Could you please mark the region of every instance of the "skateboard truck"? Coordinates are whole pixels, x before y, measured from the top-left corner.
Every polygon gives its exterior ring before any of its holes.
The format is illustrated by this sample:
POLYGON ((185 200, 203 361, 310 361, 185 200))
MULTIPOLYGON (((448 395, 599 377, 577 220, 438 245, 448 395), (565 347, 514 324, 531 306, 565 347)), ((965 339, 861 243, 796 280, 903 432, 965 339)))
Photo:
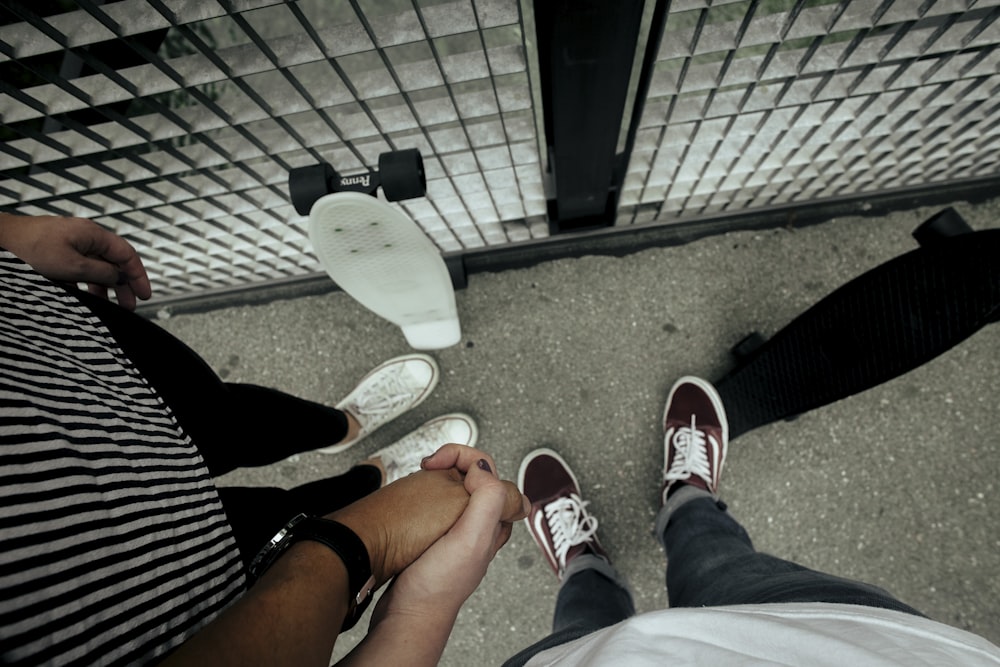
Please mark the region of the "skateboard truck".
POLYGON ((325 195, 338 192, 357 192, 374 196, 380 186, 387 200, 396 201, 425 196, 426 190, 426 178, 422 157, 417 148, 380 153, 378 170, 346 176, 340 174, 328 163, 324 162, 304 167, 293 168, 289 173, 289 190, 294 209, 301 215, 308 215, 314 203, 325 195))
POLYGON ((947 207, 917 227, 912 234, 915 240, 922 246, 933 246, 934 243, 943 239, 973 232, 973 230, 957 211, 952 207, 947 207))

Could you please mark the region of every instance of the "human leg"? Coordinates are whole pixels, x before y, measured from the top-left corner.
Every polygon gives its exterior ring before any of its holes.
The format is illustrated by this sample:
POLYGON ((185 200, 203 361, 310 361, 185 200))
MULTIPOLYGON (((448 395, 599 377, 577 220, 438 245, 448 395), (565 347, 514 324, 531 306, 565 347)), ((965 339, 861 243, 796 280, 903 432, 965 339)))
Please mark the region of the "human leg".
POLYGON ((288 490, 274 487, 219 487, 218 491, 236 542, 245 565, 248 566, 261 547, 293 517, 300 513, 321 516, 337 510, 379 489, 381 478, 380 470, 371 465, 357 465, 342 475, 323 479, 288 490))
POLYGON ((118 345, 144 378, 155 388, 181 426, 197 445, 214 477, 241 466, 257 466, 279 461, 291 455, 344 439, 348 429, 347 416, 340 410, 301 399, 276 390, 245 384, 225 383, 195 351, 159 326, 112 303, 84 292, 74 292, 81 302, 100 318, 118 345))
POLYGON ((419 470, 421 460, 449 442, 474 447, 478 436, 478 427, 469 415, 454 413, 430 420, 393 444, 376 452, 344 474, 307 483, 288 490, 272 487, 222 487, 218 489, 230 525, 244 562, 247 567, 261 547, 294 516, 300 513, 321 516, 337 510, 400 478, 419 470))
POLYGON ((787 602, 826 602, 880 607, 920 615, 918 611, 893 598, 887 591, 876 586, 823 573, 755 550, 747 533, 725 509, 725 505, 710 496, 691 493, 688 501, 678 506, 665 522, 666 528, 660 535, 667 554, 667 588, 670 607, 690 607, 787 602))
POLYGON ((308 401, 273 389, 246 384, 224 383, 196 352, 163 329, 135 314, 85 292, 73 292, 106 326, 121 349, 168 405, 181 426, 197 445, 214 477, 238 468, 272 464, 295 454, 323 447, 339 452, 355 444, 382 425, 422 402, 435 387, 440 373, 433 359, 425 355, 406 355, 385 362, 366 375, 349 395, 335 407, 308 401))
POLYGON ((578 482, 566 462, 556 453, 547 449, 540 449, 529 454, 522 463, 519 473, 519 487, 532 503, 532 509, 525 521, 533 538, 562 582, 557 598, 551 634, 520 652, 505 663, 505 667, 521 666, 541 651, 565 643, 626 619, 635 614, 632 597, 625 580, 611 565, 607 554, 597 537, 597 519, 586 510, 587 502, 582 500, 578 482))
POLYGON ((728 429, 721 401, 711 384, 697 378, 683 378, 673 387, 664 413, 665 451, 663 506, 657 518, 656 533, 667 554, 667 587, 670 607, 687 607, 786 602, 827 602, 881 607, 921 615, 918 611, 893 598, 887 591, 872 585, 826 574, 756 551, 748 535, 718 498, 719 481, 727 449, 728 429))
POLYGON ((568 566, 557 596, 552 631, 549 635, 519 652, 504 663, 503 667, 520 667, 541 651, 564 644, 631 617, 635 612, 631 595, 623 578, 604 560, 596 556, 581 555, 568 566))
MULTIPOLYGON (((387 360, 365 375, 347 397, 332 407, 305 400, 271 389, 245 384, 226 383, 229 424, 239 424, 239 434, 216 434, 215 443, 224 442, 226 447, 214 446, 210 455, 214 469, 226 471, 241 467, 263 466, 280 461, 294 454, 317 449, 325 453, 339 453, 353 446, 385 424, 420 404, 436 386, 440 374, 435 359, 423 354, 407 354, 387 360)), ((219 428, 220 420, 211 416, 214 427, 219 428)))

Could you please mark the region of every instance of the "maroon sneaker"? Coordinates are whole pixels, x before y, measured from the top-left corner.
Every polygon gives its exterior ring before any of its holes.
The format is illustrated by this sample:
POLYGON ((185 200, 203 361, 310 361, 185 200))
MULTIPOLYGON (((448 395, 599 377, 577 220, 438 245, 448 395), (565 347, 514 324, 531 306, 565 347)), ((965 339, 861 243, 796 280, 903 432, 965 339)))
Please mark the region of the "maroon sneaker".
POLYGON ((675 383, 668 397, 664 413, 664 461, 663 484, 661 497, 664 504, 670 492, 682 484, 690 484, 709 491, 713 496, 718 496, 719 482, 728 446, 728 424, 721 399, 711 384, 697 377, 685 376, 675 383))
POLYGON ((571 469, 557 453, 547 448, 541 448, 532 452, 523 460, 519 471, 518 484, 521 491, 531 502, 531 509, 525 521, 531 535, 545 555, 550 565, 561 581, 568 564, 574 557, 584 553, 596 555, 610 562, 606 552, 600 544, 596 534, 598 524, 597 519, 586 511, 587 502, 582 500, 578 483, 571 469))

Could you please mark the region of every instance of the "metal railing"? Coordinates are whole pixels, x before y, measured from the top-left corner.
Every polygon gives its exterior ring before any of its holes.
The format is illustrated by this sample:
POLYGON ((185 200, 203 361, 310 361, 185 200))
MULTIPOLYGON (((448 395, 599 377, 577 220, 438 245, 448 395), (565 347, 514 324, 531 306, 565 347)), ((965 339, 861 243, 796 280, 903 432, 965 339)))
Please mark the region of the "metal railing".
MULTIPOLYGON (((399 203, 444 252, 481 251, 548 236, 547 205, 553 196, 537 81, 532 79, 531 3, 514 0, 223 0, 197 3, 166 0, 83 1, 6 3, 0 13, 0 208, 23 213, 89 216, 127 237, 140 250, 161 296, 188 295, 309 275, 321 271, 287 193, 287 170, 325 159, 345 175, 374 165, 383 150, 416 147, 425 157, 428 197, 399 203)), ((676 0, 657 4, 666 19, 655 58, 646 64, 647 83, 632 147, 613 222, 619 226, 676 220, 837 196, 1000 174, 1000 2, 820 0, 716 2, 676 0)))

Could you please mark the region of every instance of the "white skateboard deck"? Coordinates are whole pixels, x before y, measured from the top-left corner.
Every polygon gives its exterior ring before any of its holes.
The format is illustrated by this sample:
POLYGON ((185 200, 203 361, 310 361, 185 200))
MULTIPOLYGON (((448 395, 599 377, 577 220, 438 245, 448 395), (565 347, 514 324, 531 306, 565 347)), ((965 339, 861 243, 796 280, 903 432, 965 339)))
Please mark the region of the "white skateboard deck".
POLYGON ((309 235, 318 258, 326 271, 339 287, 368 309, 400 327, 408 343, 415 349, 440 349, 457 344, 462 339, 454 291, 447 267, 437 248, 406 214, 385 202, 369 195, 353 192, 340 192, 323 196, 314 203, 309 214, 309 235))

